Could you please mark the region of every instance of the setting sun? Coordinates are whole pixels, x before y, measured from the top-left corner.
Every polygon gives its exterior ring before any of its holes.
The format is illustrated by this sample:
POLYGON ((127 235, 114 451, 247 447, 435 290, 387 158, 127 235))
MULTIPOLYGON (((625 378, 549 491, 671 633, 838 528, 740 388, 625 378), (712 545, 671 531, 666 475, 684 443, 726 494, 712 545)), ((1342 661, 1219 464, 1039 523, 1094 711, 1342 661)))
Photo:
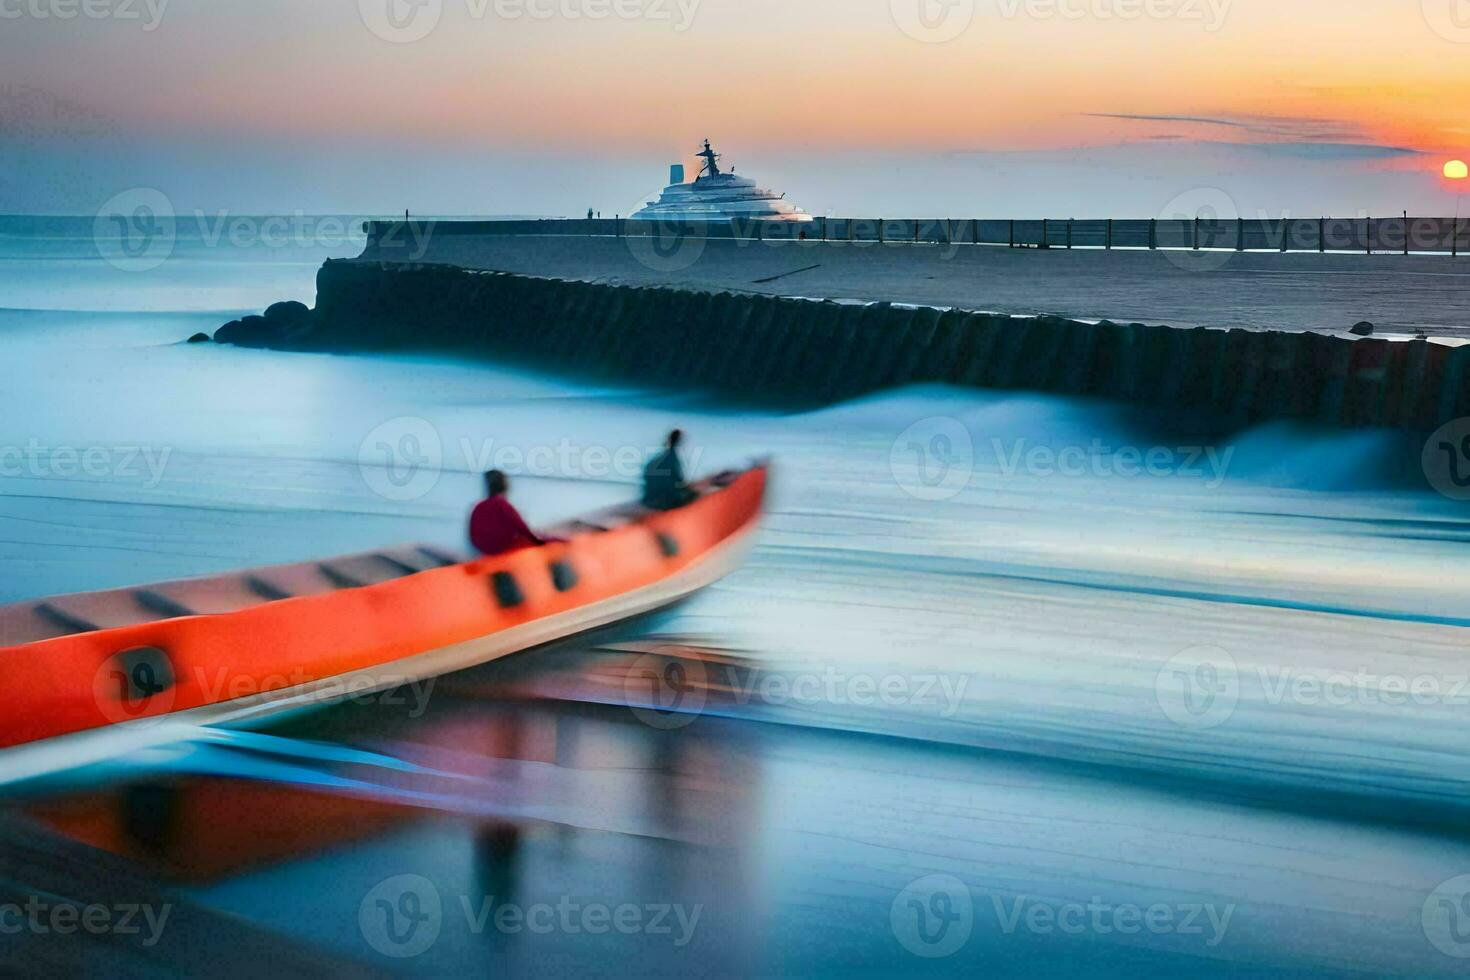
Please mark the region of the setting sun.
POLYGON ((1470 177, 1470 170, 1465 161, 1459 160, 1452 160, 1445 164, 1443 173, 1446 178, 1458 180, 1470 177))

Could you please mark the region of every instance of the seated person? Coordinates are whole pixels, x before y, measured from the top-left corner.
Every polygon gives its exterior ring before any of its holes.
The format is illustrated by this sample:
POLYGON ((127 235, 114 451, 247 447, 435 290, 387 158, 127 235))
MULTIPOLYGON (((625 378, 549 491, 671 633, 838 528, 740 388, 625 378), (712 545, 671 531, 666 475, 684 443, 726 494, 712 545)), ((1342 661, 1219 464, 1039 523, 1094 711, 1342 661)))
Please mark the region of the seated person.
POLYGON ((528 527, 517 510, 507 499, 508 479, 501 470, 493 470, 485 474, 487 497, 476 505, 472 512, 469 523, 469 537, 474 548, 485 555, 496 555, 562 540, 558 538, 542 538, 528 527))
POLYGON ((642 502, 645 507, 657 510, 671 510, 685 505, 696 499, 697 493, 687 486, 678 450, 683 438, 683 431, 675 429, 668 437, 665 449, 648 464, 644 471, 644 489, 642 502))

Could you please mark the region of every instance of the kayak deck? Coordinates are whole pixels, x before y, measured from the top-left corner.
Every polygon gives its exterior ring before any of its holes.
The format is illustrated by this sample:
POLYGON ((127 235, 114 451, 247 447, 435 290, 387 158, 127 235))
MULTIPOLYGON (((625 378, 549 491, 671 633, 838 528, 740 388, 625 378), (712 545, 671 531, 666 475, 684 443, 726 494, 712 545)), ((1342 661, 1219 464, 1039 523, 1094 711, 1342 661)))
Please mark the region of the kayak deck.
POLYGON ((25 644, 60 637, 187 616, 226 614, 268 602, 381 583, 430 569, 457 564, 469 559, 432 546, 415 544, 319 561, 310 561, 142 586, 60 596, 0 607, 0 647, 25 644))
MULTIPOLYGON (((434 569, 466 563, 474 557, 435 545, 414 543, 357 554, 257 568, 146 585, 64 595, 0 606, 0 648, 90 632, 190 616, 227 614, 269 602, 379 584, 434 569)), ((613 507, 543 529, 547 535, 564 537, 613 529, 643 519, 654 512, 635 504, 613 507)), ((695 485, 704 494, 716 489, 716 480, 695 485)))

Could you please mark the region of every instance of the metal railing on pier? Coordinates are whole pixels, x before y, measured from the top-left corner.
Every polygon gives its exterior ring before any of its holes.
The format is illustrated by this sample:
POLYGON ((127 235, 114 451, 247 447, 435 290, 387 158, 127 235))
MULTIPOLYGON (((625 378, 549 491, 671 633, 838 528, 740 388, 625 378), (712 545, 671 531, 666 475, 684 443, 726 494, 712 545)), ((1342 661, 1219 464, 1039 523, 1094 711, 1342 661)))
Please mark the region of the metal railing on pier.
MULTIPOLYGON (((1055 249, 1145 249, 1387 253, 1443 253, 1455 256, 1470 253, 1470 218, 1399 216, 1387 217, 1112 219, 920 219, 819 217, 808 223, 760 221, 722 223, 641 221, 626 218, 432 222, 432 235, 644 237, 687 236, 755 241, 795 240, 879 244, 976 245, 1055 249)), ((364 229, 375 243, 404 232, 400 222, 369 222, 364 229)))

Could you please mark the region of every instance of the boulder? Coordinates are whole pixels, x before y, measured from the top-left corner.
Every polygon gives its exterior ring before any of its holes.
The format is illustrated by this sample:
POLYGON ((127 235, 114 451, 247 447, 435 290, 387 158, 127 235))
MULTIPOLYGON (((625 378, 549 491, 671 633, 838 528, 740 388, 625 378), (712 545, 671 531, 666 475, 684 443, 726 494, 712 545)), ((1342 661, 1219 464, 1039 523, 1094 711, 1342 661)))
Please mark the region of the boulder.
POLYGON ((264 315, 253 315, 229 322, 215 332, 214 341, 249 347, 290 347, 312 332, 315 322, 313 312, 301 302, 287 301, 274 304, 267 309, 264 315))
POLYGON ((296 301, 277 302, 266 309, 264 319, 273 324, 292 325, 305 319, 310 316, 310 309, 300 302, 296 301))
POLYGON ((1375 330, 1375 326, 1372 322, 1366 321, 1360 321, 1350 329, 1350 333, 1360 336, 1371 336, 1375 330))
MULTIPOLYGON (((262 316, 252 314, 226 326, 235 328, 228 331, 226 342, 240 346, 253 347, 269 346, 270 342, 278 336, 279 331, 262 316)), ((222 328, 221 332, 225 332, 227 328, 222 328)))
POLYGON ((210 342, 212 338, 207 334, 199 331, 188 338, 187 343, 194 344, 210 342))

